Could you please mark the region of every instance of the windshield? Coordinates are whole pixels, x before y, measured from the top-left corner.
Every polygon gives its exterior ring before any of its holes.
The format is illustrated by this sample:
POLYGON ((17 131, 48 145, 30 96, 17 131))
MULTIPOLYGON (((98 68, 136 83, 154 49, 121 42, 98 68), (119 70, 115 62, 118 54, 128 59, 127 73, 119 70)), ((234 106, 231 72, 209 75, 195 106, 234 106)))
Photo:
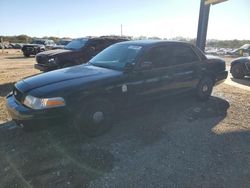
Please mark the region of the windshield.
POLYGON ((85 45, 88 40, 89 39, 77 39, 73 40, 65 46, 65 49, 77 50, 80 49, 85 46, 85 45))
POLYGON ((101 67, 113 69, 118 70, 123 70, 126 64, 131 63, 131 64, 134 63, 140 52, 142 48, 141 46, 124 44, 115 44, 117 45, 113 45, 107 48, 96 56, 90 60, 90 64, 101 67))
POLYGON ((33 40, 31 44, 44 44, 46 42, 42 40, 34 40, 34 42, 33 40))

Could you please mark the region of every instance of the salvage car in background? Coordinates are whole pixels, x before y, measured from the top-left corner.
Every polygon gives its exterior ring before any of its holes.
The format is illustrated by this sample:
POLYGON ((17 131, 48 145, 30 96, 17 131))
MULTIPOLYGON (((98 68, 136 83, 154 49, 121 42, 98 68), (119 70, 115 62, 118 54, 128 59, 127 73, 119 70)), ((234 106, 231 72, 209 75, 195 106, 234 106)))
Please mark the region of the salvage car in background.
POLYGON ((27 44, 23 45, 22 50, 23 53, 25 57, 29 57, 31 55, 35 55, 46 50, 50 50, 51 49, 56 45, 53 40, 43 39, 36 39, 34 40, 33 40, 31 44, 27 44))
POLYGON ((225 69, 225 63, 223 60, 214 58, 209 59, 197 48, 191 44, 179 42, 161 41, 128 41, 112 45, 101 52, 93 58, 86 64, 57 70, 27 78, 15 84, 13 92, 7 96, 7 108, 13 120, 22 127, 34 127, 41 123, 54 122, 58 120, 69 120, 77 129, 82 130, 90 135, 99 135, 111 127, 115 112, 125 108, 164 96, 190 91, 194 91, 197 98, 203 101, 208 100, 212 92, 213 86, 221 82, 227 78, 227 72, 225 69))
POLYGON ((63 48, 73 40, 71 39, 62 39, 51 49, 65 49, 63 48))
POLYGON ((80 38, 72 40, 69 44, 64 47, 64 49, 60 49, 43 52, 38 54, 36 57, 37 64, 35 64, 35 68, 41 71, 49 71, 53 70, 67 67, 81 64, 85 63, 91 59, 94 56, 107 47, 111 45, 119 42, 126 41, 129 39, 125 37, 103 36, 101 37, 94 37, 80 38))
POLYGON ((246 76, 250 76, 250 57, 241 57, 236 59, 231 62, 231 66, 230 71, 233 77, 239 79, 241 79, 245 77, 246 76))
POLYGON ((227 55, 230 55, 238 57, 246 57, 250 55, 250 44, 244 44, 244 45, 237 49, 235 49, 231 51, 227 52, 227 55))

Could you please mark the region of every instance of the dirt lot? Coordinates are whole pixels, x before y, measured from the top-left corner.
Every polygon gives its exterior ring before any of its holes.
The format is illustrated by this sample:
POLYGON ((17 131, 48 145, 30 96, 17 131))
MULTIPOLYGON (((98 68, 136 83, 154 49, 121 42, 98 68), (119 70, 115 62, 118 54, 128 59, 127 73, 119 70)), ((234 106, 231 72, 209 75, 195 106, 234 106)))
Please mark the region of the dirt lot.
MULTIPOLYGON (((211 99, 205 103, 198 102, 190 96, 179 96, 157 101, 121 115, 111 131, 102 136, 95 138, 88 138, 72 129, 60 125, 43 130, 27 133, 18 128, 9 120, 4 103, 4 98, 11 89, 14 82, 24 77, 40 73, 33 68, 34 58, 24 58, 18 53, 14 52, 0 57, 0 164, 0 187, 89 187, 250 187, 250 92, 228 84, 223 84, 215 88, 211 99)), ((246 80, 246 88, 249 80, 246 80)))

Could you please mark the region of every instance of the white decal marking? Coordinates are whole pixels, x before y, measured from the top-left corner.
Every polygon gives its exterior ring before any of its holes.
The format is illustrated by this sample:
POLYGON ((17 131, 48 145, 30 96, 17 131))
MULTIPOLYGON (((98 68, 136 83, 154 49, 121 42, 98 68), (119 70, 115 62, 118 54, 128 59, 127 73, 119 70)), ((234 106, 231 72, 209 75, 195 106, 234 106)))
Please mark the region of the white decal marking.
POLYGON ((122 87, 122 92, 127 92, 128 89, 126 84, 123 84, 122 87))

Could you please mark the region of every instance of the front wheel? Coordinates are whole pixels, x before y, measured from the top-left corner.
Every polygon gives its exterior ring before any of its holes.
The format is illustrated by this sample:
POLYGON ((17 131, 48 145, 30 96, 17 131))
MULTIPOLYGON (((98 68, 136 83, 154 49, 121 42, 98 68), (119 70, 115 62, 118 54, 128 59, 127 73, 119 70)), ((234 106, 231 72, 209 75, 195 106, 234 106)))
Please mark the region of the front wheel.
POLYGON ((113 105, 107 101, 105 100, 94 100, 88 103, 90 104, 88 105, 82 110, 77 114, 74 120, 74 126, 78 129, 76 130, 82 131, 89 136, 98 136, 102 134, 108 130, 112 127, 112 121, 113 105))
POLYGON ((203 101, 204 101, 208 100, 211 95, 213 87, 213 80, 209 77, 205 77, 201 79, 197 86, 196 91, 196 95, 198 99, 198 100, 203 101))
POLYGON ((233 77, 237 79, 241 79, 244 78, 245 74, 245 72, 244 68, 242 64, 236 64, 232 66, 231 71, 233 77))

